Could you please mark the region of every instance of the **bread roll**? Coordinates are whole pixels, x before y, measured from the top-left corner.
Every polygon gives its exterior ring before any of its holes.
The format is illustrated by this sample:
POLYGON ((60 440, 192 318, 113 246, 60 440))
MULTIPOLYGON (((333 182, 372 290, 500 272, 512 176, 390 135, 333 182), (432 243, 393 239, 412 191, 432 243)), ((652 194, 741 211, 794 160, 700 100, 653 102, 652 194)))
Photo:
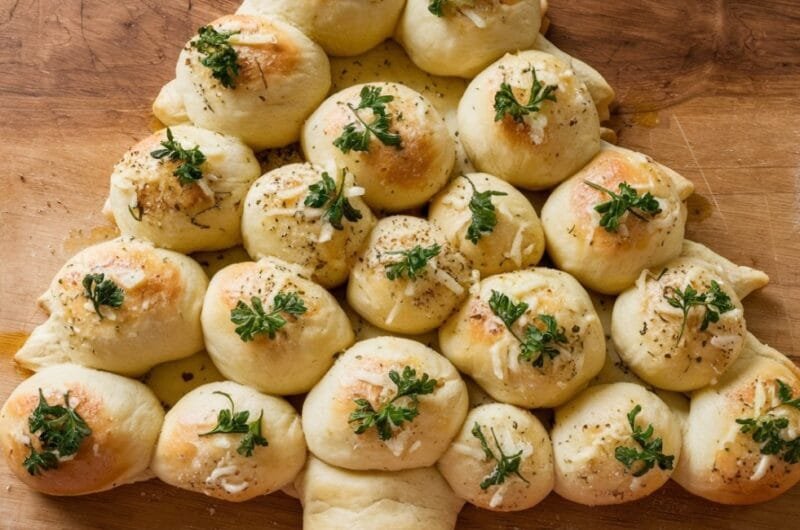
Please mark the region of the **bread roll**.
POLYGON ((39 299, 39 305, 50 315, 47 321, 37 327, 15 356, 16 362, 23 367, 35 371, 50 365, 69 362, 130 376, 142 375, 157 364, 190 356, 203 348, 200 312, 208 281, 200 266, 190 258, 174 252, 153 247, 150 243, 129 237, 123 237, 86 248, 71 258, 56 275, 47 291, 39 299), (116 302, 104 291, 115 287, 123 292, 116 302), (87 290, 87 282, 94 299, 103 303, 95 308, 87 290))
MULTIPOLYGON (((8 467, 22 482, 42 493, 67 496, 89 494, 150 477, 147 471, 152 453, 164 418, 164 413, 156 397, 141 383, 116 375, 69 364, 63 364, 44 369, 25 380, 12 392, 0 411, 0 445, 8 467), (32 431, 28 421, 40 403, 40 391, 49 406, 70 408, 81 419, 86 430, 68 428, 54 433, 46 428, 32 431), (60 454, 61 447, 48 447, 40 438, 49 431, 54 440, 79 431, 77 451, 71 454, 60 454), (54 461, 48 466, 25 467, 33 452, 50 454, 54 461)), ((65 411, 56 410, 44 416, 45 421, 65 417, 65 411)), ((73 450, 63 446, 64 453, 69 453, 73 450)), ((72 419, 66 425, 80 422, 72 419)))
POLYGON ((391 216, 378 221, 351 272, 347 293, 348 303, 365 319, 376 326, 394 332, 408 334, 421 334, 439 327, 466 296, 468 287, 471 282, 471 269, 468 261, 446 241, 444 234, 436 227, 423 219, 407 216, 391 216), (436 254, 413 272, 406 271, 393 279, 389 278, 400 264, 419 255, 426 250, 436 254))
POLYGON ((297 27, 322 47, 329 55, 340 56, 351 56, 363 53, 391 36, 404 5, 404 0, 371 0, 367 2, 360 0, 245 0, 236 12, 242 14, 274 16, 285 20, 297 27))
POLYGON ((433 465, 445 451, 460 428, 467 413, 468 401, 466 387, 453 365, 436 352, 414 341, 391 337, 381 337, 357 343, 338 358, 333 367, 309 393, 303 405, 303 425, 309 448, 314 455, 330 464, 350 469, 364 470, 368 469, 393 471, 433 465), (365 407, 376 412, 382 411, 390 404, 394 407, 417 411, 398 424, 390 421, 371 425, 352 416, 365 407), (412 396, 398 396, 398 384, 392 377, 400 378, 403 388, 415 382, 435 380, 426 391, 416 394, 416 405, 412 396), (365 425, 361 434, 355 432, 365 425))
POLYGON ((188 123, 189 119, 183 99, 183 95, 178 87, 177 80, 173 79, 162 87, 152 106, 152 111, 155 117, 165 126, 171 126, 188 123))
POLYGON ((701 244, 684 239, 682 247, 681 256, 699 259, 719 274, 728 278, 733 289, 739 298, 743 299, 755 290, 762 288, 769 283, 769 277, 762 271, 745 266, 738 265, 730 261, 701 244))
POLYGON ((552 446, 546 429, 534 415, 527 411, 514 406, 499 403, 483 405, 471 410, 459 434, 436 465, 457 495, 480 508, 496 511, 517 511, 533 507, 545 498, 553 488, 554 479, 552 446), (517 469, 506 473, 499 472, 501 462, 517 469), (489 457, 486 453, 487 447, 493 456, 489 457))
POLYGON ((275 491, 292 481, 303 466, 306 458, 306 450, 300 418, 292 406, 283 399, 262 394, 248 387, 228 381, 207 384, 195 389, 180 399, 167 414, 152 462, 152 468, 158 478, 171 485, 227 501, 240 502, 275 491), (219 426, 224 425, 217 416, 224 410, 230 411, 235 423, 236 415, 247 412, 247 417, 236 425, 250 429, 248 433, 226 431, 210 434, 219 426), (247 441, 254 432, 251 443, 247 441))
POLYGON ((414 64, 400 45, 390 40, 357 57, 331 58, 332 85, 335 92, 351 86, 378 81, 399 83, 408 87, 423 95, 443 117, 455 143, 456 151, 455 165, 452 173, 456 175, 476 171, 464 151, 457 133, 457 110, 459 102, 467 86, 467 80, 461 78, 434 76, 422 70, 414 64))
POLYGON ((617 383, 590 387, 573 400, 556 410, 554 427, 551 433, 555 466, 555 490, 560 496, 577 503, 593 506, 624 503, 645 497, 661 487, 668 479, 681 457, 681 426, 669 408, 658 396, 638 385, 630 383, 617 383), (629 466, 617 457, 620 447, 643 453, 644 447, 632 437, 631 416, 637 406, 641 409, 634 417, 634 425, 646 434, 650 426, 654 429, 650 437, 644 436, 642 442, 652 444, 658 439, 663 440, 660 452, 665 459, 652 462, 654 466, 647 471, 645 462, 640 459, 633 460, 629 466))
POLYGON ((604 364, 605 342, 602 328, 586 291, 568 274, 553 269, 535 268, 522 271, 495 275, 481 281, 457 312, 439 330, 440 349, 459 369, 471 377, 496 400, 526 408, 538 408, 558 406, 572 397, 596 375, 604 364), (528 304, 511 326, 513 333, 492 309, 493 299, 505 294, 511 304, 528 304), (551 335, 549 339, 534 340, 531 345, 542 344, 549 352, 532 350, 527 360, 521 346, 527 333, 551 335), (550 317, 555 319, 553 333, 548 333, 546 321, 550 317))
POLYGON ((363 189, 354 185, 351 174, 345 171, 329 173, 321 167, 306 163, 287 165, 269 172, 258 179, 247 194, 242 221, 242 229, 246 250, 255 259, 271 255, 300 265, 309 273, 312 280, 326 287, 334 287, 345 282, 359 250, 375 223, 375 218, 358 193, 363 194, 363 189), (352 218, 343 217, 340 206, 338 219, 327 217, 325 212, 334 212, 333 205, 340 193, 355 211, 352 218), (325 195, 320 208, 306 202, 319 196, 313 192, 323 181, 332 187, 325 195))
POLYGON ((329 62, 323 50, 296 28, 278 19, 246 15, 227 15, 213 21, 209 26, 220 33, 231 34, 226 43, 235 51, 238 74, 234 75, 227 69, 230 81, 216 78, 212 69, 201 63, 208 56, 196 47, 199 36, 193 37, 182 50, 176 66, 177 89, 182 95, 187 115, 191 121, 200 127, 239 137, 255 150, 284 146, 298 140, 302 123, 316 106, 323 100, 330 87, 329 62))
POLYGON ((588 90, 568 64, 552 55, 537 51, 524 51, 513 55, 507 54, 478 75, 469 85, 459 105, 458 124, 461 140, 467 153, 477 169, 494 175, 516 186, 534 190, 550 188, 574 174, 598 152, 600 147, 600 129, 598 115, 588 90), (539 109, 516 118, 496 109, 498 93, 502 102, 510 91, 518 104, 528 105, 534 83, 534 72, 541 89, 534 99, 540 99, 547 93, 557 101, 546 99, 534 106, 539 109))
POLYGON ((791 406, 781 404, 778 380, 787 386, 792 400, 800 396, 800 373, 793 362, 748 334, 743 354, 720 379, 717 384, 692 392, 691 405, 684 428, 684 449, 673 477, 685 489, 708 500, 725 504, 752 504, 773 499, 793 487, 800 479, 800 464, 785 452, 789 445, 799 443, 797 433, 800 429, 800 411, 791 406), (786 427, 776 429, 786 446, 774 449, 777 454, 764 454, 765 443, 753 441, 753 432, 742 432, 743 425, 736 420, 747 421, 757 419, 786 421, 786 427))
POLYGON ((612 337, 622 360, 643 380, 659 388, 677 391, 694 390, 713 383, 734 362, 741 352, 746 332, 746 326, 741 302, 726 278, 718 275, 703 262, 692 258, 677 258, 658 268, 643 271, 635 286, 622 293, 615 302, 612 319, 612 337), (686 316, 681 306, 675 307, 673 303, 691 303, 681 295, 690 287, 696 291, 696 295, 709 301, 716 300, 718 304, 709 308, 701 303, 689 305, 686 316), (715 284, 719 292, 718 296, 713 295, 715 284), (718 321, 713 320, 715 314, 718 321))
POLYGON ((398 530, 451 530, 455 528, 457 516, 464 502, 456 496, 436 469, 431 467, 393 472, 365 471, 353 471, 333 467, 310 455, 307 465, 296 481, 303 507, 303 529, 308 530, 373 530, 379 528, 398 530))
POLYGON ((150 388, 166 409, 172 408, 184 395, 198 387, 212 382, 223 381, 224 378, 205 351, 186 358, 157 365, 146 374, 142 381, 150 388))
POLYGON ((155 245, 185 253, 198 251, 223 249, 241 243, 240 227, 243 201, 247 191, 260 174, 260 168, 253 152, 239 140, 189 125, 179 125, 155 133, 130 149, 116 166, 112 175, 107 208, 123 235, 130 235, 152 241, 155 245), (198 167, 203 175, 197 180, 185 179, 175 174, 185 162, 170 160, 169 155, 159 158, 152 156, 169 143, 168 134, 185 150, 199 149, 206 160, 198 167))
POLYGON ((664 263, 680 254, 687 214, 686 200, 693 190, 693 185, 678 174, 656 163, 645 155, 604 143, 601 152, 580 171, 553 191, 542 209, 542 219, 548 247, 548 253, 558 267, 572 274, 587 287, 606 294, 616 294, 633 285, 642 270, 664 263), (589 186, 588 182, 619 195, 622 183, 632 186, 639 199, 649 193, 657 202, 658 213, 641 210, 628 211, 619 218, 619 226, 608 229, 600 224, 605 215, 594 210, 598 205, 607 203, 612 199, 608 193, 589 186))
POLYGON ((536 38, 533 48, 540 51, 545 52, 557 57, 571 66, 577 76, 585 85, 597 109, 599 120, 603 122, 610 119, 610 107, 614 100, 615 96, 615 92, 605 79, 599 72, 589 65, 569 55, 558 48, 554 45, 540 33, 536 38))
POLYGON ((469 259, 482 276, 517 270, 536 265, 543 255, 545 242, 541 224, 534 208, 524 195, 509 184, 491 175, 483 173, 473 173, 455 179, 435 197, 430 206, 428 218, 443 231, 451 245, 469 259), (478 228, 481 224, 475 220, 476 214, 472 210, 476 207, 482 212, 479 196, 488 192, 504 194, 489 196, 496 225, 485 231, 478 228))
POLYGON ((336 354, 352 344, 354 336, 347 317, 331 294, 320 286, 300 275, 297 266, 269 257, 256 262, 244 262, 226 267, 212 279, 203 306, 202 321, 206 347, 215 365, 226 378, 270 394, 287 395, 306 392, 318 381, 331 365, 336 354), (286 323, 274 329, 274 337, 270 337, 265 326, 253 326, 264 331, 248 336, 246 332, 237 333, 238 326, 243 325, 232 320, 237 307, 251 314, 254 310, 253 298, 259 300, 266 315, 276 313, 286 323), (301 300, 304 309, 293 313, 280 309, 279 299, 293 295, 301 300))
POLYGON ((314 164, 325 166, 332 162, 338 167, 353 171, 357 185, 365 187, 364 201, 375 210, 398 211, 421 206, 444 186, 454 165, 455 146, 442 117, 425 97, 406 86, 396 83, 373 82, 347 88, 331 96, 315 111, 304 125, 301 141, 306 158, 314 164), (383 103, 383 111, 388 119, 387 132, 400 138, 382 140, 370 132, 365 149, 334 145, 337 139, 347 137, 346 130, 352 124, 356 135, 364 131, 364 122, 372 124, 379 119, 369 107, 355 111, 369 96, 379 91, 379 97, 394 98, 383 103))
POLYGON ((437 3, 427 0, 408 0, 396 31, 396 38, 404 47, 413 61, 422 69, 436 75, 471 78, 505 53, 532 47, 538 34, 542 15, 539 0, 460 2, 441 2, 441 11, 438 15, 431 12, 431 5, 437 3))

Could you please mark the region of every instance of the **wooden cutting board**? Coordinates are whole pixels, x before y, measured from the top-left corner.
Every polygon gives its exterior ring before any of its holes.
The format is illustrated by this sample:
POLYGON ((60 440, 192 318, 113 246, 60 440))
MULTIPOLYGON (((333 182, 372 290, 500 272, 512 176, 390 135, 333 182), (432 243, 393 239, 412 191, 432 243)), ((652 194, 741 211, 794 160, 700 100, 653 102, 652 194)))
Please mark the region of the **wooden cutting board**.
MULTIPOLYGON (((643 151, 695 181, 698 193, 690 199, 689 237, 705 243, 732 260, 767 271, 772 284, 745 300, 747 324, 755 335, 798 361, 800 357, 800 139, 800 12, 796 0, 734 0, 698 1, 551 0, 549 37, 561 48, 598 68, 617 90, 619 106, 611 122, 621 145, 643 151)), ((28 0, 0 0, 0 183, 0 353, 0 400, 23 378, 9 358, 24 335, 45 318, 34 303, 60 265, 77 250, 112 234, 100 214, 112 166, 130 145, 147 135, 152 121, 148 107, 162 84, 172 77, 179 48, 200 25, 237 8, 235 0, 142 0, 135 2, 28 0)), ((167 487, 156 480, 82 498, 47 498, 28 490, 0 463, 0 528, 300 528, 302 514, 298 503, 282 493, 234 505, 167 487)), ((752 507, 726 507, 696 499, 673 483, 637 504, 591 509, 552 496, 531 511, 502 515, 464 507, 458 528, 595 528, 714 527, 791 528, 800 518, 800 487, 772 502, 752 507)))

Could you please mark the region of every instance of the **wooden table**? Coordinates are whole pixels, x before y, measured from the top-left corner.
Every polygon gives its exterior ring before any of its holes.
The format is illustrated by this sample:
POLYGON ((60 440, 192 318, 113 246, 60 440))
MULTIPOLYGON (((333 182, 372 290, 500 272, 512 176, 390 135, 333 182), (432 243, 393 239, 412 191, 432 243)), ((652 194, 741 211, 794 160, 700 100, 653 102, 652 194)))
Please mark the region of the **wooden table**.
MULTIPOLYGON (((551 0, 551 38, 558 46, 597 67, 617 89, 619 105, 612 121, 622 145, 643 151, 695 181, 698 193, 690 199, 689 235, 737 262, 764 269, 773 283, 745 301, 748 327, 760 338, 792 357, 800 356, 800 58, 800 8, 795 0, 640 1, 610 0, 551 0)), ((113 2, 94 0, 1 0, 0 5, 0 168, 0 294, 0 347, 5 355, 0 363, 0 399, 4 399, 21 378, 9 358, 19 337, 44 319, 34 303, 60 265, 78 249, 109 235, 100 211, 112 166, 129 146, 147 134, 152 119, 148 108, 161 85, 171 77, 180 46, 200 25, 236 8, 238 2, 209 0, 113 2)), ((48 498, 30 491, 0 464, 0 528, 300 528, 300 504, 281 493, 236 506, 179 490, 152 481, 82 498, 48 498)), ((673 483, 640 503, 592 510, 552 496, 533 510, 503 516, 465 507, 458 528, 607 527, 638 528, 702 526, 707 527, 792 528, 800 516, 800 487, 775 501, 752 507, 725 507, 695 499, 673 483)))

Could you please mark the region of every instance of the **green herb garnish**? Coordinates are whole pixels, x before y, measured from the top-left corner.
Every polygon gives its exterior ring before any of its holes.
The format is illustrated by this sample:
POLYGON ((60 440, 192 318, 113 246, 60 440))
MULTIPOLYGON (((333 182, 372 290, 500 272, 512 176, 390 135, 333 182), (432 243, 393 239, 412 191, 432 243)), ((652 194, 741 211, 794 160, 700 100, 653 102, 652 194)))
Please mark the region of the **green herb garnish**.
POLYGON ((351 122, 346 125, 341 135, 334 140, 333 144, 346 154, 350 151, 368 151, 371 135, 375 136, 384 145, 402 148, 402 143, 400 135, 389 131, 392 120, 391 114, 387 113, 385 105, 395 98, 391 95, 381 95, 382 87, 377 87, 366 85, 361 89, 359 106, 355 107, 347 102, 347 107, 351 110, 357 121, 351 122), (368 124, 359 114, 359 110, 370 109, 372 113, 373 121, 368 124))
POLYGON ((252 456, 256 445, 265 447, 268 446, 268 441, 261 433, 261 425, 263 417, 263 409, 257 419, 248 423, 250 412, 246 411, 235 412, 235 408, 234 403, 230 395, 221 391, 215 391, 212 393, 224 396, 230 403, 230 409, 221 409, 218 414, 217 425, 210 431, 201 434, 198 436, 205 436, 223 433, 233 433, 244 434, 238 447, 237 451, 240 455, 248 457, 252 456))
POLYGON ((416 378, 416 371, 407 365, 401 374, 394 370, 389 371, 389 377, 398 389, 391 399, 380 406, 377 411, 367 399, 360 398, 353 401, 358 407, 350 414, 349 423, 354 424, 354 432, 361 435, 374 425, 381 440, 389 440, 393 435, 393 428, 402 426, 403 422, 411 422, 419 413, 418 408, 419 396, 433 393, 438 383, 437 379, 432 379, 424 372, 421 378, 416 378), (407 398, 407 406, 395 404, 400 398, 407 398))
POLYGON ((515 303, 505 294, 492 290, 489 305, 493 313, 502 320, 508 330, 520 344, 520 351, 519 358, 525 361, 531 362, 533 366, 542 367, 546 356, 551 360, 561 352, 554 345, 559 344, 566 344, 568 341, 563 327, 559 327, 556 319, 553 315, 543 314, 537 315, 536 319, 544 325, 544 329, 528 324, 525 328, 521 337, 513 330, 513 325, 528 310, 529 306, 526 302, 515 303))
POLYGON ((557 102, 555 91, 559 88, 554 85, 546 85, 538 80, 535 68, 531 67, 532 77, 532 84, 530 93, 528 103, 524 105, 518 102, 510 85, 505 82, 501 83, 500 89, 495 95, 494 108, 496 112, 495 117, 495 121, 502 121, 506 115, 510 115, 515 122, 521 123, 526 115, 539 111, 544 101, 557 102))
POLYGON ((608 232, 613 233, 618 231, 620 221, 623 215, 628 212, 643 221, 647 222, 662 211, 656 198, 647 191, 643 196, 639 196, 634 188, 625 182, 618 183, 619 194, 604 187, 589 181, 584 181, 585 184, 599 191, 606 193, 612 199, 596 205, 593 209, 602 215, 599 225, 608 232))
POLYGON ((83 440, 93 433, 81 416, 69 404, 69 391, 64 396, 64 405, 49 405, 40 387, 39 392, 39 403, 28 418, 29 429, 32 435, 37 435, 41 446, 41 451, 37 451, 29 444, 30 453, 22 464, 31 475, 40 474, 43 470, 56 469, 59 464, 59 458, 67 457, 77 453, 83 440))
POLYGON ((494 460, 496 464, 492 472, 487 476, 483 480, 480 484, 481 489, 486 490, 491 486, 503 484, 509 475, 513 474, 528 484, 530 482, 520 474, 519 469, 521 464, 522 450, 512 455, 506 455, 503 450, 498 440, 493 428, 490 428, 499 456, 496 455, 489 446, 479 424, 475 422, 472 429, 471 434, 480 441, 482 449, 487 459, 494 460))
POLYGON ((740 418, 735 420, 737 424, 741 425, 740 432, 751 435, 752 439, 760 445, 760 453, 766 455, 777 455, 786 462, 792 464, 800 462, 800 436, 789 440, 784 438, 781 432, 789 427, 789 418, 772 414, 773 411, 783 406, 787 406, 800 410, 800 397, 793 399, 792 387, 780 380, 776 380, 777 392, 780 403, 772 407, 758 418, 740 418))
POLYGON ((336 230, 343 230, 342 217, 351 222, 356 222, 362 218, 361 212, 352 206, 348 198, 344 196, 346 171, 342 169, 342 177, 338 192, 336 183, 327 172, 322 172, 322 180, 309 186, 309 193, 303 204, 315 208, 325 208, 322 219, 328 221, 336 230))
POLYGON ((471 186, 473 193, 469 203, 469 208, 472 214, 472 218, 465 237, 474 244, 477 244, 481 237, 492 232, 497 223, 496 209, 491 199, 494 196, 506 196, 508 193, 490 190, 479 192, 472 181, 466 176, 462 176, 471 186))
POLYGON ((124 300, 124 291, 114 282, 109 278, 105 278, 105 273, 86 274, 81 282, 84 289, 84 294, 92 303, 95 311, 102 321, 104 317, 99 307, 105 305, 114 308, 119 308, 122 304, 124 300))
POLYGON ((697 292, 690 284, 682 291, 677 288, 670 288, 664 295, 669 305, 682 310, 683 316, 679 335, 676 340, 677 345, 684 333, 688 318, 688 314, 692 307, 701 306, 706 310, 699 330, 704 331, 708 328, 709 324, 718 322, 721 314, 735 309, 730 297, 722 291, 718 283, 712 279, 710 289, 704 293, 697 292), (673 293, 668 296, 668 292, 673 293))
POLYGON ((409 280, 414 280, 421 276, 429 261, 440 253, 441 249, 440 244, 434 244, 428 247, 421 247, 419 244, 410 250, 393 251, 385 252, 388 255, 401 255, 401 260, 385 265, 385 275, 390 280, 401 278, 405 275, 409 280))
POLYGON ((650 423, 645 430, 635 424, 636 416, 641 412, 642 408, 638 403, 627 415, 628 422, 631 428, 633 440, 637 442, 640 449, 624 446, 618 446, 615 450, 615 458, 630 470, 637 462, 641 462, 637 470, 633 472, 633 477, 641 477, 657 465, 662 470, 673 469, 674 455, 667 456, 663 454, 662 449, 663 443, 661 438, 650 439, 654 433, 654 426, 650 423))
POLYGON ((160 159, 167 157, 169 160, 182 163, 173 171, 173 175, 177 176, 181 185, 186 185, 194 183, 202 178, 203 174, 200 166, 206 161, 206 157, 197 146, 189 150, 184 149, 179 142, 175 141, 170 128, 166 128, 167 140, 161 142, 162 149, 154 150, 150 154, 153 158, 160 159))
POLYGON ((201 64, 211 70, 213 76, 226 88, 235 88, 235 77, 239 75, 238 54, 229 42, 230 37, 240 32, 238 31, 218 31, 210 26, 203 26, 198 31, 198 38, 190 43, 196 50, 205 56, 200 59, 201 64))
POLYGON ((275 297, 269 313, 265 312, 261 299, 255 296, 251 297, 252 307, 247 305, 244 301, 240 300, 231 312, 231 321, 238 326, 235 330, 243 342, 252 341, 257 334, 266 333, 270 339, 274 339, 277 333, 287 322, 282 313, 298 316, 307 311, 303 300, 294 292, 279 292, 275 297))

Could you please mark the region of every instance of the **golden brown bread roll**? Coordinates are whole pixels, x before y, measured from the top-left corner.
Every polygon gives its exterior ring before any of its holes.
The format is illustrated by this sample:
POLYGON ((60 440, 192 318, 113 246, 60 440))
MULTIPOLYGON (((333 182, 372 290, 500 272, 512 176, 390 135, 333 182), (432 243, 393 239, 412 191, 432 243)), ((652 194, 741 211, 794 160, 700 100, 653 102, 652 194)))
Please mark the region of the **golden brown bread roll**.
POLYGON ((680 254, 687 214, 686 200, 693 190, 691 182, 654 161, 648 156, 604 143, 600 152, 581 170, 553 191, 542 209, 542 221, 548 245, 548 253, 558 267, 572 274, 587 287, 606 294, 616 294, 633 285, 642 270, 664 263, 680 254), (647 212, 639 208, 624 213, 613 227, 604 220, 606 214, 595 210, 599 205, 608 203, 612 198, 609 193, 592 186, 599 186, 616 194, 625 193, 620 190, 621 185, 628 185, 641 201, 649 195, 647 212))
POLYGON ((362 249, 350 275, 347 291, 347 299, 350 306, 373 325, 394 332, 408 334, 421 334, 437 328, 466 296, 472 277, 469 261, 448 243, 443 233, 435 226, 424 219, 408 216, 390 216, 379 221, 362 249))
POLYGON ((657 268, 643 271, 635 285, 620 295, 615 302, 612 317, 612 339, 621 358, 640 378, 656 387, 676 391, 694 390, 714 383, 736 359, 741 353, 747 329, 741 302, 726 277, 720 275, 703 261, 692 258, 679 257, 657 268))
POLYGON ((462 424, 467 413, 468 401, 466 388, 454 366, 441 355, 417 342, 393 337, 380 337, 357 343, 340 356, 332 368, 309 393, 303 405, 303 426, 310 452, 330 464, 350 469, 400 470, 433 465, 444 452, 462 424), (381 421, 373 417, 375 413, 391 410, 398 412, 405 410, 402 421, 392 414, 392 420, 381 421))
POLYGON ((547 430, 535 416, 526 410, 511 405, 495 403, 478 406, 470 411, 458 435, 438 462, 437 467, 458 496, 481 508, 497 511, 517 511, 533 507, 545 498, 552 490, 554 481, 552 448, 547 430))
POLYGON ((416 91, 425 97, 444 118, 456 146, 456 159, 453 171, 454 175, 476 171, 465 154, 457 133, 457 110, 459 102, 467 86, 467 80, 453 77, 434 76, 422 70, 414 64, 400 45, 390 40, 384 42, 365 53, 355 57, 331 58, 331 66, 333 91, 339 91, 350 86, 379 81, 400 83, 416 91))
POLYGON ((170 485, 229 501, 239 502, 276 491, 292 481, 303 466, 306 458, 306 449, 300 419, 294 408, 284 399, 262 394, 248 387, 228 381, 204 385, 195 389, 180 399, 168 413, 153 456, 152 468, 157 477, 170 485), (229 413, 227 420, 222 415, 229 413))
POLYGON ((0 411, 0 446, 9 468, 19 479, 35 490, 52 495, 82 495, 110 489, 123 484, 150 478, 148 467, 164 417, 163 409, 151 391, 141 383, 116 375, 70 364, 63 364, 45 368, 24 381, 12 392, 0 411), (32 432, 30 420, 37 417, 45 423, 32 432))
POLYGON ((336 354, 352 344, 354 337, 347 317, 329 292, 301 275, 297 266, 269 256, 257 262, 246 262, 230 265, 216 274, 210 284, 203 306, 202 321, 206 347, 215 365, 226 378, 271 394, 282 395, 296 394, 308 391, 330 367, 336 354))
POLYGON ((128 237, 123 237, 86 248, 71 258, 56 275, 47 291, 39 300, 40 306, 51 315, 46 322, 38 326, 15 356, 17 363, 30 370, 38 370, 45 366, 68 362, 131 376, 141 375, 157 364, 190 356, 203 348, 200 312, 208 281, 200 266, 192 259, 174 252, 156 248, 148 242, 128 237))
POLYGON ((657 395, 632 382, 591 386, 571 401, 556 410, 554 427, 551 433, 555 466, 555 492, 572 501, 591 506, 623 503, 639 499, 652 493, 666 483, 681 457, 681 425, 667 405, 657 395), (644 451, 654 456, 652 462, 637 458, 644 451), (634 438, 634 429, 640 434, 634 438))
POLYGON ((352 175, 346 171, 330 173, 321 167, 306 163, 286 165, 265 174, 254 183, 247 195, 242 222, 242 231, 246 250, 255 259, 273 256, 302 266, 314 281, 328 288, 345 283, 359 250, 375 223, 375 218, 362 199, 364 189, 354 185, 352 175), (338 205, 339 197, 346 201, 348 206, 338 205))
POLYGON ((568 274, 553 269, 535 268, 497 275, 481 280, 461 307, 439 330, 441 352, 496 400, 527 408, 556 407, 572 397, 602 369, 605 356, 605 342, 602 328, 586 291, 568 274), (531 347, 525 352, 526 342, 531 347))
POLYGON ((472 78, 493 61, 506 53, 530 48, 535 42, 541 20, 540 0, 461 2, 432 2, 428 0, 408 0, 396 31, 396 38, 404 47, 413 61, 422 69, 436 75, 472 78), (439 11, 433 8, 436 4, 440 5, 439 11))
POLYGON ((435 196, 430 205, 428 219, 443 231, 450 244, 468 258, 483 277, 504 272, 508 272, 536 265, 544 253, 545 240, 541 224, 534 208, 525 196, 509 184, 491 175, 483 173, 471 173, 452 180, 448 186, 435 196), (484 205, 487 195, 491 205, 490 215, 496 224, 486 226, 479 219, 486 217, 488 207, 484 205))
POLYGON ((791 360, 748 334, 742 355, 716 384, 691 393, 690 411, 685 415, 683 451, 673 478, 683 487, 694 494, 715 502, 738 505, 764 502, 779 496, 800 481, 800 466, 797 449, 800 445, 800 412, 796 407, 783 403, 800 397, 800 371, 791 360), (760 441, 754 440, 755 430, 770 424, 776 428, 763 431, 776 433, 760 441))
POLYGON ((285 20, 298 28, 321 46, 328 54, 336 56, 349 56, 361 54, 372 48, 391 36, 404 5, 405 0, 371 0, 367 2, 359 0, 245 0, 236 12, 240 14, 274 16, 285 20))
POLYGON ((323 50, 299 30, 280 19, 246 15, 226 15, 201 28, 200 34, 192 38, 181 51, 176 68, 176 83, 190 121, 201 127, 240 138, 255 150, 284 146, 298 140, 302 123, 328 92, 330 85, 329 62, 323 50), (235 56, 236 72, 232 71, 232 66, 216 70, 201 64, 213 53, 224 54, 224 58, 235 56), (206 48, 201 40, 204 32, 215 40, 225 40, 225 45, 206 48))
POLYGON ((159 131, 132 147, 115 167, 112 176, 106 211, 114 220, 122 233, 151 241, 157 246, 184 253, 228 248, 241 243, 241 229, 242 205, 247 191, 260 174, 259 165, 252 150, 238 139, 188 125, 179 125, 168 129, 159 131), (198 152, 204 162, 190 165, 201 172, 196 179, 182 171, 186 164, 186 159, 172 160, 170 156, 182 154, 180 150, 198 152))
POLYGON ((596 108, 585 86, 568 64, 555 56, 539 51, 523 51, 512 55, 507 54, 478 75, 469 85, 459 105, 458 126, 461 141, 469 157, 479 171, 489 173, 520 187, 533 190, 550 188, 574 174, 596 154, 600 147, 600 128, 596 108), (520 110, 523 105, 527 110, 520 110))
POLYGON ((301 139, 304 153, 309 162, 326 167, 331 163, 340 168, 346 168, 353 172, 357 185, 365 187, 364 201, 375 210, 398 211, 421 206, 446 183, 454 164, 455 148, 443 118, 426 98, 417 92, 399 83, 372 82, 367 84, 352 86, 330 96, 309 118, 304 125, 301 139), (365 130, 366 123, 374 132, 379 119, 384 125, 385 133, 380 136, 365 130), (364 144, 350 143, 366 133, 364 144))
POLYGON ((311 455, 306 466, 295 482, 303 507, 303 529, 308 530, 372 530, 379 528, 398 530, 453 530, 464 502, 455 495, 437 470, 429 467, 391 472, 346 470, 329 465, 311 455))

